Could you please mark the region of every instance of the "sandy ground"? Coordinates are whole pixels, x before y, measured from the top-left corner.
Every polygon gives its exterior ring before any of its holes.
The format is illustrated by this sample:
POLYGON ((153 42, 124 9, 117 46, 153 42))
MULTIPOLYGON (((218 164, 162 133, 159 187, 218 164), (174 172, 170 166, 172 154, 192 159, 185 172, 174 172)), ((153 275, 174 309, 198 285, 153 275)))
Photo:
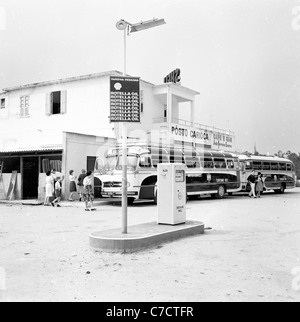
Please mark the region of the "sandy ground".
MULTIPOLYGON (((92 232, 121 227, 121 208, 117 205, 98 203, 96 212, 84 212, 82 204, 76 203, 71 206, 66 203, 60 208, 37 206, 7 205, 0 204, 0 301, 77 301, 134 302, 165 301, 169 302, 234 301, 300 301, 300 189, 298 188, 281 195, 267 194, 260 199, 253 199, 243 196, 228 197, 223 200, 213 200, 208 198, 188 202, 187 219, 203 221, 207 229, 205 235, 186 238, 133 254, 124 254, 94 253, 90 251, 88 237, 92 232)), ((130 225, 157 220, 156 207, 152 203, 132 205, 129 209, 129 233, 130 225)))

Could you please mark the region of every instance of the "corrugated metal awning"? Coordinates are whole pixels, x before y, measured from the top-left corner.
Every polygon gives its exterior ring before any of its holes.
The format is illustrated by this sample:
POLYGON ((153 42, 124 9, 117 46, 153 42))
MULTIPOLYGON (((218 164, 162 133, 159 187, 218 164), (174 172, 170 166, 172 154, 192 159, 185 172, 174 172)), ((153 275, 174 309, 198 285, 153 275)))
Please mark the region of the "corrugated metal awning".
POLYGON ((62 151, 63 149, 62 145, 57 145, 57 146, 39 147, 33 148, 35 147, 21 148, 2 149, 0 149, 0 154, 15 153, 28 153, 43 152, 47 152, 62 151))

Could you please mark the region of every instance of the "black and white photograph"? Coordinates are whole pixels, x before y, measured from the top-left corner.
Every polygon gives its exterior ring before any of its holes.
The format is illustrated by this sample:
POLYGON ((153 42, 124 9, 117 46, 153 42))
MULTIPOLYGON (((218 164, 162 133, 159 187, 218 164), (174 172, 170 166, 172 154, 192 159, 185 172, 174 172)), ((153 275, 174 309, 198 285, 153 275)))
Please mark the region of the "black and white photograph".
POLYGON ((102 304, 99 318, 201 318, 199 302, 300 302, 300 0, 0 0, 0 302, 94 302, 102 304))

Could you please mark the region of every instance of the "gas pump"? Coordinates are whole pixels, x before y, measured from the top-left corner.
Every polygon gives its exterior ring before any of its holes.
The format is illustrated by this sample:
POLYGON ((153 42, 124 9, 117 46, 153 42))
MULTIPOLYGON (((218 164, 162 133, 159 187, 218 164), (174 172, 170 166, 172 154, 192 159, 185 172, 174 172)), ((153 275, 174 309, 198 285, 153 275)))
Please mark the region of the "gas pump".
POLYGON ((158 167, 157 198, 158 210, 158 224, 174 225, 186 223, 186 173, 184 164, 174 163, 170 164, 164 163, 166 164, 159 164, 158 167))

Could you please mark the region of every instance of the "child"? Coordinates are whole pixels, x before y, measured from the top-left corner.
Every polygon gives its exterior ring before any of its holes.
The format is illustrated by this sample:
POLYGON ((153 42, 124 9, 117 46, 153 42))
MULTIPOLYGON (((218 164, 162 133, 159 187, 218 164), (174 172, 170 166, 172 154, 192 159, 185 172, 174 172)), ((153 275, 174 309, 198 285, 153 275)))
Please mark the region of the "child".
POLYGON ((61 199, 61 182, 60 184, 61 180, 60 177, 57 177, 56 180, 54 188, 55 188, 55 195, 56 199, 51 202, 53 203, 51 203, 54 208, 55 204, 55 202, 57 207, 61 207, 59 203, 61 199))

